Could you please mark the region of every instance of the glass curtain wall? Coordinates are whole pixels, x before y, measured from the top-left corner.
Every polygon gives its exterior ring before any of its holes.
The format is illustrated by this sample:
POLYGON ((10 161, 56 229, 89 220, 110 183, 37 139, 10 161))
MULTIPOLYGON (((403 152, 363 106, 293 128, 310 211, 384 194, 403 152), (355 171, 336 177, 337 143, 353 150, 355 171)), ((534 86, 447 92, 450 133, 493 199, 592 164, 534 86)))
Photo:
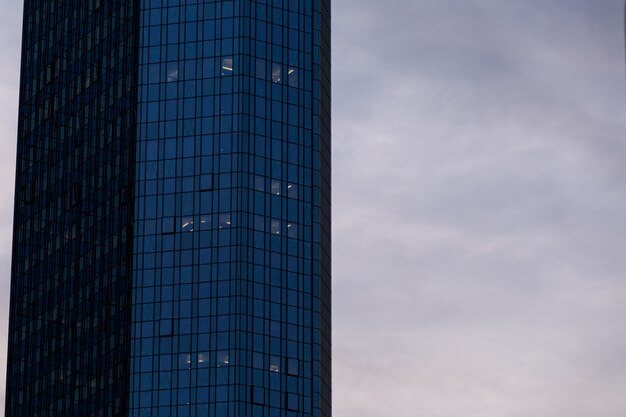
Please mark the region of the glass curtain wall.
POLYGON ((24 10, 11 285, 11 295, 7 371, 6 417, 106 417, 127 415, 129 379, 131 274, 134 152, 136 101, 136 8, 133 2, 117 0, 26 0, 24 10))
POLYGON ((329 4, 315 0, 248 1, 142 0, 140 18, 138 133, 136 153, 131 390, 131 416, 282 416, 330 416, 330 155, 329 4))

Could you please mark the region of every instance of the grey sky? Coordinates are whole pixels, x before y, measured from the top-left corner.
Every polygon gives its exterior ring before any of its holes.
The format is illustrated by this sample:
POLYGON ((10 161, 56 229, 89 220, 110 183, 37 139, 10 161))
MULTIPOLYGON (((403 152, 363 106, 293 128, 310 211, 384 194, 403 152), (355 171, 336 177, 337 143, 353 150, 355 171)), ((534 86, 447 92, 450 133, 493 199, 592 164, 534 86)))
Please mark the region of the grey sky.
POLYGON ((0 0, 0 58, 0 139, 2 147, 0 154, 0 416, 4 416, 4 406, 8 313, 12 224, 17 124, 17 112, 19 73, 19 66, 21 38, 22 0, 0 0))
MULTIPOLYGON (((622 417, 626 408, 626 140, 623 0, 333 0, 333 97, 334 333, 333 338, 334 413, 341 417, 622 417)), ((0 313, 2 381, 4 376, 15 141, 20 12, 17 0, 2 0, 4 14, 0 16, 0 137, 4 144, 0 160, 0 313)))

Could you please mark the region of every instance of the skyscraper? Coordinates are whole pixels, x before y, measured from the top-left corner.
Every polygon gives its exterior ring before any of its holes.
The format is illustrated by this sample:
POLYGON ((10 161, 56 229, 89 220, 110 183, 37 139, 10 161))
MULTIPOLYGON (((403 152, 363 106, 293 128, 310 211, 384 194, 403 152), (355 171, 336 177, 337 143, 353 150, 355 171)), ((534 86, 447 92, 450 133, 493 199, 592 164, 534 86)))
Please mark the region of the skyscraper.
POLYGON ((330 417, 330 274, 330 0, 26 0, 24 13, 7 378, 6 417, 212 416, 217 417, 330 417))

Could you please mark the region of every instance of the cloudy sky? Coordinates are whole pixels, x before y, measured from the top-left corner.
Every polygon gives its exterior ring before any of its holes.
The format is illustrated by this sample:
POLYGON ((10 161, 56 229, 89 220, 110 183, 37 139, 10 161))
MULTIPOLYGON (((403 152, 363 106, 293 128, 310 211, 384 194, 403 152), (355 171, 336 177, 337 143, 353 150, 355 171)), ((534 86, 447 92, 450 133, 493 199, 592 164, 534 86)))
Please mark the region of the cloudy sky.
MULTIPOLYGON (((624 63, 624 7, 623 0, 333 0, 333 164, 334 278, 333 291, 334 414, 339 417, 622 417, 626 408, 626 113, 626 81, 624 63)), ((4 379, 15 142, 21 0, 1 0, 3 13, 0 17, 0 137, 3 147, 0 156, 0 392, 4 379)))

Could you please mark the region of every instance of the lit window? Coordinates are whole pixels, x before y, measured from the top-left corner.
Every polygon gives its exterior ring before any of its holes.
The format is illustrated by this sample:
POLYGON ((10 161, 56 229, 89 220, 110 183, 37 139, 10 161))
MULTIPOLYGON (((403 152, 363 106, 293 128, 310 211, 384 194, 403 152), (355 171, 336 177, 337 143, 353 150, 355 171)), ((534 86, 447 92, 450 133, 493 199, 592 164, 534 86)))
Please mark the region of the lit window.
POLYGON ((276 373, 280 372, 280 358, 275 356, 271 356, 270 359, 269 369, 271 373, 272 372, 276 373))
POLYGON ((222 228, 230 227, 232 223, 230 213, 224 213, 219 215, 219 226, 220 230, 222 228))
POLYGON ((233 58, 231 57, 224 57, 223 59, 222 57, 221 70, 221 75, 223 76, 232 75, 234 69, 233 64, 233 58))
POLYGON ((207 367, 208 365, 208 354, 206 353, 199 353, 198 356, 198 367, 207 367))
POLYGON ((280 83, 281 81, 281 65, 276 63, 272 64, 272 82, 276 83, 280 83))
POLYGON ((298 73, 296 69, 294 68, 289 68, 288 71, 288 82, 289 86, 294 87, 298 87, 298 73))
POLYGON ((287 225, 287 236, 290 238, 297 238, 298 236, 298 232, 297 225, 292 223, 291 223, 287 225))
POLYGON ((177 65, 177 63, 171 63, 169 64, 168 64, 166 80, 168 82, 173 82, 178 80, 179 72, 177 65))
POLYGON ((290 198, 297 198, 297 186, 294 184, 288 184, 287 187, 287 196, 290 198))
POLYGON ((228 351, 218 351, 217 354, 217 365, 218 367, 223 366, 227 366, 230 364, 230 360, 228 351))
POLYGON ((192 360, 191 359, 191 355, 189 354, 180 354, 179 357, 179 368, 182 369, 186 369, 184 368, 190 369, 191 367, 192 360))
POLYGON ((205 230, 210 229, 211 227, 211 216, 209 215, 203 215, 201 216, 200 217, 200 221, 199 228, 205 230))
POLYGON ((192 232, 194 229, 194 222, 193 217, 183 217, 181 220, 181 231, 186 232, 192 232))
POLYGON ((277 180, 272 180, 271 183, 271 193, 275 195, 280 195, 281 186, 281 182, 277 180))

